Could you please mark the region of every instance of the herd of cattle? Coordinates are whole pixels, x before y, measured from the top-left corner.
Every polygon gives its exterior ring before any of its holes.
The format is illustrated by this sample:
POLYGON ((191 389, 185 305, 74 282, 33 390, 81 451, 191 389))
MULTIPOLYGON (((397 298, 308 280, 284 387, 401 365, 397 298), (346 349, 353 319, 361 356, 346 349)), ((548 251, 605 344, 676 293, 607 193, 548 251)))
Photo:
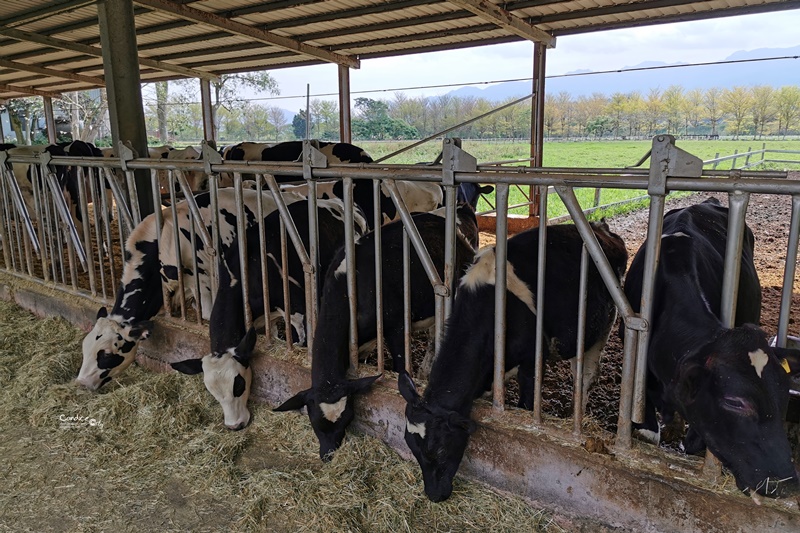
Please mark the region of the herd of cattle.
MULTIPOLYGON (((712 199, 665 214, 656 279, 647 366, 646 420, 635 428, 642 437, 658 444, 661 426, 679 413, 689 425, 684 444, 688 454, 708 449, 732 472, 741 491, 782 497, 800 490, 790 446, 783 424, 789 399, 790 377, 800 374, 800 351, 771 346, 760 327, 761 289, 753 261, 754 236, 746 227, 734 329, 721 323, 722 278, 729 210, 712 199)), ((211 354, 172 364, 175 369, 188 374, 203 373, 206 387, 222 406, 225 426, 238 431, 251 423, 247 404, 252 378, 250 364, 256 340, 255 329, 245 327, 242 271, 267 275, 250 274, 247 296, 255 326, 270 331, 278 317, 289 316, 295 342, 306 343, 304 265, 291 245, 285 263, 280 244, 281 218, 277 203, 284 202, 307 249, 310 241, 307 189, 295 188, 275 198, 270 191, 243 190, 247 250, 241 253, 237 236, 237 207, 232 189, 221 189, 214 213, 209 191, 194 195, 205 227, 218 215, 221 248, 215 256, 190 237, 192 218, 185 200, 177 204, 177 229, 168 215, 160 229, 153 214, 145 218, 132 232, 125 243, 124 271, 112 310, 99 309, 96 323, 83 342, 83 362, 76 381, 94 391, 123 372, 134 360, 137 344, 149 336, 166 293, 177 299, 178 275, 209 321, 211 354), (210 273, 215 268, 219 271, 217 296, 212 303, 210 273), (266 234, 266 265, 262 265, 261 230, 266 234), (263 202, 263 221, 256 215, 258 201, 263 202)), ((453 306, 422 396, 404 368, 403 225, 386 190, 374 206, 372 182, 356 180, 353 193, 359 352, 371 350, 377 336, 375 242, 378 231, 381 237, 383 333, 398 376, 398 389, 407 403, 405 439, 421 467, 427 496, 435 502, 450 497, 454 477, 476 424, 470 417, 473 401, 492 387, 494 342, 495 247, 479 249, 475 208, 479 195, 492 189, 463 183, 458 194, 455 268, 458 284, 453 306), (376 210, 385 224, 374 228, 376 210)), ((542 312, 545 359, 574 360, 577 352, 579 284, 582 241, 574 225, 555 225, 547 230, 544 310, 536 308, 538 229, 529 230, 507 239, 506 373, 520 384, 519 407, 532 408, 537 312, 542 312)), ((355 396, 369 389, 380 376, 352 379, 349 355, 349 307, 346 272, 343 186, 338 182, 318 190, 320 302, 312 352, 312 388, 298 392, 275 409, 285 411, 306 408, 324 461, 341 445, 354 413, 355 396)), ((599 371, 600 357, 616 319, 616 308, 596 268, 590 263, 587 286, 583 380, 585 393, 599 371)), ((397 185, 440 277, 445 272, 443 191, 438 185, 407 182, 397 185)), ((644 246, 637 252, 626 275, 628 255, 624 241, 603 221, 590 226, 634 309, 638 312, 642 292, 644 246)), ((412 249, 410 261, 411 318, 413 330, 431 327, 434 315, 434 294, 420 258, 412 249)), ((302 142, 267 145, 245 143, 224 149, 221 155, 230 160, 296 161, 301 157, 302 142)), ((320 143, 320 150, 333 162, 369 163, 373 160, 360 148, 344 143, 320 143)), ((161 149, 150 154, 152 158, 199 157, 199 151, 161 149)), ((77 141, 57 148, 63 154, 99 155, 77 141)), ((71 197, 76 175, 69 168, 58 176, 65 195, 71 197)), ((207 188, 207 176, 197 175, 190 181, 198 192, 207 188)), ((14 168, 18 180, 31 175, 27 168, 14 168)))

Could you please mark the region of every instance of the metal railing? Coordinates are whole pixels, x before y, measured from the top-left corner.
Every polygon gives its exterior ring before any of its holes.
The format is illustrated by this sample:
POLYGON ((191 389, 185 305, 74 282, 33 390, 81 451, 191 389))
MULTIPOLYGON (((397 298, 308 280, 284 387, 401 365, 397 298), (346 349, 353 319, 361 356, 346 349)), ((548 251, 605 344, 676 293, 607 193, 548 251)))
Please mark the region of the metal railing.
MULTIPOLYGON (((740 169, 733 171, 703 170, 703 162, 675 146, 673 137, 664 135, 654 138, 649 169, 508 168, 470 165, 471 156, 450 140, 445 140, 445 165, 431 166, 402 165, 328 164, 308 141, 302 163, 234 162, 215 159, 206 148, 206 160, 176 160, 65 158, 44 159, 13 157, 0 159, 2 178, 3 255, 6 272, 110 304, 120 276, 125 239, 139 222, 138 211, 129 201, 136 193, 135 169, 166 170, 169 174, 170 208, 154 213, 158 248, 187 246, 194 252, 201 240, 206 260, 215 262, 221 251, 220 198, 228 202, 232 193, 218 189, 218 175, 223 172, 234 173, 233 202, 237 210, 235 236, 241 251, 246 250, 246 209, 250 209, 256 224, 265 218, 267 200, 280 213, 283 229, 283 265, 290 250, 301 258, 307 305, 306 327, 309 348, 313 347, 319 279, 317 214, 314 190, 318 180, 344 179, 344 226, 351 322, 349 352, 352 368, 359 366, 359 341, 355 320, 356 285, 353 182, 371 179, 376 203, 385 186, 408 236, 406 266, 412 245, 424 267, 436 299, 435 330, 438 341, 453 304, 456 226, 455 189, 459 183, 492 183, 497 189, 497 225, 493 405, 496 411, 505 410, 505 341, 506 307, 505 272, 509 186, 552 187, 566 207, 584 243, 581 265, 581 293, 586 293, 585 273, 591 260, 597 268, 624 325, 624 347, 616 446, 623 451, 631 448, 632 422, 643 420, 645 372, 654 275, 658 257, 666 191, 728 192, 731 211, 723 294, 734 294, 748 195, 753 194, 776 194, 792 196, 792 216, 781 304, 778 346, 786 343, 800 220, 800 181, 786 180, 787 172, 740 169), (650 206, 641 313, 634 313, 573 192, 580 187, 646 190, 650 206), (393 182, 399 180, 442 183, 447 197, 444 276, 439 274, 404 202, 393 182), (77 167, 83 188, 78 207, 83 216, 82 232, 53 205, 61 191, 33 180, 35 212, 31 214, 17 190, 20 179, 5 163, 29 163, 46 175, 54 165, 77 167), (308 246, 304 244, 273 176, 277 174, 307 181, 310 189, 308 246), (199 208, 181 173, 192 169, 210 173, 210 209, 199 208), (243 189, 241 173, 256 174, 256 191, 251 194, 243 189), (180 226, 189 234, 188 241, 176 231, 164 233, 163 228, 180 226), (85 252, 85 264, 75 256, 79 244, 85 252), (175 185, 186 197, 180 202, 175 195, 175 185), (86 280, 77 273, 79 266, 87 272, 86 280), (89 178, 98 169, 100 182, 89 178), (109 185, 109 195, 97 186, 109 185)), ((533 423, 546 428, 542 415, 543 322, 541 312, 536 316, 535 373, 533 423)), ((194 318, 201 325, 217 292, 217 276, 212 272, 205 281, 196 276, 189 290, 195 295, 194 318)), ((557 297, 557 288, 544 289, 544 272, 547 262, 545 242, 548 220, 541 221, 535 308, 543 310, 545 299, 557 297)), ((164 288, 165 302, 176 299, 181 319, 188 320, 184 278, 179 275, 176 288, 164 288)), ((381 238, 375 243, 376 311, 382 317, 381 280, 384 274, 381 262, 381 238)), ((259 274, 266 281, 268 258, 261 256, 262 272, 247 272, 245 257, 241 257, 244 296, 250 279, 259 274)), ((577 407, 581 403, 582 354, 579 349, 573 396, 577 407)), ((384 369, 383 323, 378 319, 378 372, 384 369)), ((178 273, 184 266, 198 272, 198 254, 191 252, 187 266, 177 259, 178 273)), ((730 322, 736 300, 727 298, 721 314, 730 322)), ((581 435, 582 413, 576 407, 572 422, 575 434, 581 435)), ((409 365, 411 322, 405 320, 406 360, 409 365)), ((291 345, 289 304, 284 309, 287 343, 291 345)), ((150 190, 160 203, 160 187, 154 171, 150 190)), ((540 212, 547 212, 548 194, 540 194, 540 212)), ((581 319, 577 336, 584 339, 586 324, 581 319)), ((245 309, 247 327, 254 321, 249 309, 245 309)), ((410 288, 405 284, 407 317, 410 288)), ((583 317, 583 298, 575 314, 583 317)), ((261 228, 261 249, 266 248, 261 228)), ((171 315, 171 305, 165 305, 166 314, 171 315)), ((376 228, 381 220, 376 208, 376 228)))

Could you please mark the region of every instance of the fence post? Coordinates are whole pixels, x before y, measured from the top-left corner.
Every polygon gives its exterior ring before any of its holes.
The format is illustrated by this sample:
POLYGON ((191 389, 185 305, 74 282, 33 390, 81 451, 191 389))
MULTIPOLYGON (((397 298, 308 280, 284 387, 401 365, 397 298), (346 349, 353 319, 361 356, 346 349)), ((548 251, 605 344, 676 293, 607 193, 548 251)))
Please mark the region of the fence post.
POLYGON ((763 144, 762 142, 761 160, 761 164, 763 165, 765 161, 766 145, 765 141, 763 144))
MULTIPOLYGON (((737 156, 736 158, 735 156, 732 161, 731 170, 735 169, 736 167, 737 156)), ((736 156, 738 153, 738 149, 736 149, 733 155, 736 156)))
POLYGON ((718 152, 715 153, 714 161, 713 165, 712 170, 716 170, 717 167, 719 162, 718 161, 720 153, 718 152))
POLYGON ((753 149, 749 146, 748 146, 746 159, 745 162, 744 167, 747 168, 749 164, 750 156, 751 158, 751 150, 753 149))

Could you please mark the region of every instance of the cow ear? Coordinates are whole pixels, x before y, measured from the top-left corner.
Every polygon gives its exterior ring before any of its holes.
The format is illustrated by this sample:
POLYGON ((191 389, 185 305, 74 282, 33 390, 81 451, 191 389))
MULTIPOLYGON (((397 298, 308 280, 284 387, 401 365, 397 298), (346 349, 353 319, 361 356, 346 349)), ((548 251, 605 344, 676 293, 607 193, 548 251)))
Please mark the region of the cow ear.
POLYGON ((96 319, 105 318, 108 316, 108 312, 106 307, 100 307, 97 313, 96 319))
POLYGON ((398 379, 398 388, 400 393, 407 403, 413 405, 418 402, 419 402, 420 398, 412 378, 407 372, 400 372, 398 379))
POLYGON ((301 409, 307 405, 307 398, 312 389, 306 389, 306 390, 299 392, 277 407, 272 410, 275 412, 281 412, 301 409))
POLYGON ((698 393, 701 389, 706 377, 710 372, 705 366, 694 363, 691 363, 680 371, 677 386, 675 390, 676 398, 682 406, 688 405, 694 402, 698 393))
POLYGON ((489 194, 493 192, 494 191, 494 187, 490 185, 484 185, 479 188, 479 192, 482 194, 489 194))
POLYGON ((256 342, 256 333, 254 328, 250 327, 248 331, 236 349, 236 353, 235 358, 246 367, 249 363, 256 342))
POLYGON ((154 321, 141 321, 133 325, 132 325, 128 333, 129 337, 135 340, 143 340, 147 339, 151 335, 154 325, 154 321))
POLYGON ((773 349, 783 369, 789 374, 793 376, 796 376, 800 374, 800 350, 788 348, 776 348, 773 349))
POLYGON ((171 363, 172 368, 184 374, 191 375, 195 375, 203 372, 202 359, 188 359, 182 361, 171 363))
POLYGON ((382 373, 378 375, 348 381, 346 386, 347 394, 357 394, 362 393, 367 391, 375 381, 382 377, 382 373))

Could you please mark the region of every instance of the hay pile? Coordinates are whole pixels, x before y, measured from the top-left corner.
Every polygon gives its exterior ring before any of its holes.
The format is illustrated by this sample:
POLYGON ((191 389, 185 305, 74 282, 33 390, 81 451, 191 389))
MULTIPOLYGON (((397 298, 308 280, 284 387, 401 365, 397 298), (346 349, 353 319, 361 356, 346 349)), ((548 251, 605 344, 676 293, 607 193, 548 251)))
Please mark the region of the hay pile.
POLYGON ((0 530, 33 531, 518 531, 560 530, 547 515, 516 499, 500 496, 476 484, 457 479, 452 498, 443 504, 433 504, 424 497, 418 465, 402 461, 393 451, 375 439, 351 433, 331 464, 322 464, 317 457, 318 445, 305 415, 272 413, 266 405, 253 405, 254 423, 242 433, 223 429, 221 409, 205 390, 201 379, 174 374, 152 374, 132 366, 121 380, 99 394, 80 389, 70 383, 80 365, 82 333, 60 319, 38 319, 6 302, 0 301, 0 486, 0 530))

